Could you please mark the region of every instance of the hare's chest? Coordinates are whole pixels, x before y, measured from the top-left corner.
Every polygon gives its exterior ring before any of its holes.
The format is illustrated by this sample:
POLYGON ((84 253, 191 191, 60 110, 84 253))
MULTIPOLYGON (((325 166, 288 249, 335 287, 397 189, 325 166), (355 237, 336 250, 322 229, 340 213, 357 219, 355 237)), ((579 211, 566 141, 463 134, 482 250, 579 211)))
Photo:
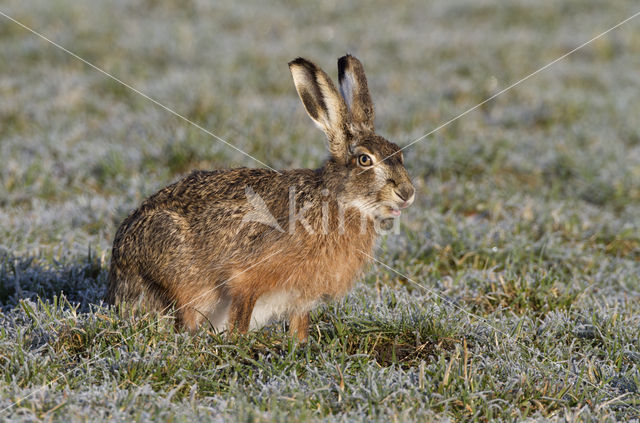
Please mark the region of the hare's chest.
POLYGON ((373 242, 366 239, 356 243, 352 238, 350 242, 346 242, 332 246, 326 249, 324 257, 320 260, 312 264, 312 268, 309 273, 310 278, 316 281, 317 288, 323 292, 318 293, 323 296, 336 297, 344 295, 352 286, 371 254, 373 242))

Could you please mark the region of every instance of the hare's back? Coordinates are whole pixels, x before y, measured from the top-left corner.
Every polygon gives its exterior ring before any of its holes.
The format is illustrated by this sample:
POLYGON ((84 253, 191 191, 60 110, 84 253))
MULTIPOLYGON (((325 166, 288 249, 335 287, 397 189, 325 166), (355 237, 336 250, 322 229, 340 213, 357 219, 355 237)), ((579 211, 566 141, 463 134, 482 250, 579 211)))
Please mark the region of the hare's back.
POLYGON ((143 238, 148 249, 158 248, 167 253, 189 250, 198 253, 225 257, 229 254, 241 255, 246 259, 248 255, 260 255, 263 247, 277 243, 288 237, 289 198, 292 187, 300 194, 313 197, 312 191, 319 181, 318 172, 310 170, 292 170, 279 173, 265 169, 239 168, 230 170, 196 171, 175 183, 164 188, 150 197, 124 221, 117 235, 115 244, 120 244, 127 237, 131 243, 140 244, 143 238))
POLYGON ((242 203, 245 199, 245 187, 250 186, 263 185, 271 180, 278 173, 265 169, 238 168, 227 170, 214 170, 210 171, 196 170, 184 178, 166 187, 150 197, 141 205, 141 209, 170 209, 185 212, 197 212, 201 208, 210 208, 211 204, 223 201, 228 205, 232 202, 242 203))

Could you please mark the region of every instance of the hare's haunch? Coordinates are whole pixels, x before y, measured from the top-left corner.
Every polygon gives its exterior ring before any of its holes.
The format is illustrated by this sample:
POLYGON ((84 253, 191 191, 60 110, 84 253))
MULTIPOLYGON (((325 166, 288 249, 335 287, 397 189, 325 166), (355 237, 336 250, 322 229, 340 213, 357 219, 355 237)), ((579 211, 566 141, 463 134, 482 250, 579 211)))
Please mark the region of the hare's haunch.
POLYGON ((148 198, 123 221, 116 234, 112 254, 107 301, 125 307, 160 313, 174 311, 180 326, 193 330, 206 321, 218 330, 236 330, 242 333, 261 326, 275 316, 289 316, 291 332, 304 341, 308 332, 308 312, 322 299, 342 296, 348 291, 368 257, 361 252, 371 253, 378 230, 389 225, 414 200, 414 189, 403 163, 402 153, 396 145, 375 134, 373 105, 362 65, 355 57, 347 55, 338 60, 340 93, 326 74, 312 62, 299 58, 289 63, 296 89, 308 114, 327 136, 330 154, 322 168, 281 171, 242 168, 227 170, 197 171, 148 198))

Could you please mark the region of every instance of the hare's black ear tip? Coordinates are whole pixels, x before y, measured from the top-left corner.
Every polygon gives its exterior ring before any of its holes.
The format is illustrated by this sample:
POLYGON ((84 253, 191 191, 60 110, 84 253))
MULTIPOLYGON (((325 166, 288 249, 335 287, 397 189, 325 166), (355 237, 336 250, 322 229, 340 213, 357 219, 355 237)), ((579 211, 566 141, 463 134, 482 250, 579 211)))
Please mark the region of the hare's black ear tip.
POLYGON ((347 53, 346 55, 339 58, 338 61, 338 73, 339 81, 342 81, 345 73, 348 68, 349 60, 352 56, 351 55, 347 53))
POLYGON ((346 54, 338 59, 338 64, 341 65, 346 65, 348 62, 350 60, 354 58, 355 57, 348 53, 346 53, 346 54))
POLYGON ((305 60, 301 57, 298 57, 288 62, 288 66, 290 67, 300 63, 305 60))
POLYGON ((310 65, 312 63, 307 60, 301 57, 297 57, 297 58, 289 62, 288 65, 290 68, 296 66, 304 66, 306 67, 310 65))
POLYGON ((359 61, 356 57, 349 53, 348 53, 338 59, 338 68, 344 70, 348 69, 352 65, 357 67, 359 65, 361 66, 359 61))

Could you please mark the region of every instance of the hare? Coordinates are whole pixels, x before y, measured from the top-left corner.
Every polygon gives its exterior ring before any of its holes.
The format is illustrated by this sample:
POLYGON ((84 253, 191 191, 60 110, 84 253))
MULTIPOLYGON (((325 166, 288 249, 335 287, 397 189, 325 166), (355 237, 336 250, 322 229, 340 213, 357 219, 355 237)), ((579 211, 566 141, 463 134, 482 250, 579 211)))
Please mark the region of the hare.
POLYGON ((107 303, 123 305, 128 310, 140 310, 161 313, 173 308, 178 326, 192 330, 207 322, 217 330, 245 332, 260 327, 275 317, 289 317, 291 335, 304 342, 308 337, 309 311, 322 300, 340 297, 348 291, 372 252, 377 234, 414 201, 414 189, 403 163, 403 156, 399 146, 374 133, 374 110, 362 64, 354 56, 346 55, 338 60, 340 94, 325 72, 309 60, 298 58, 288 63, 296 89, 309 116, 328 138, 329 157, 319 169, 274 170, 241 168, 227 170, 197 171, 151 196, 126 218, 115 235, 108 279, 107 303))

